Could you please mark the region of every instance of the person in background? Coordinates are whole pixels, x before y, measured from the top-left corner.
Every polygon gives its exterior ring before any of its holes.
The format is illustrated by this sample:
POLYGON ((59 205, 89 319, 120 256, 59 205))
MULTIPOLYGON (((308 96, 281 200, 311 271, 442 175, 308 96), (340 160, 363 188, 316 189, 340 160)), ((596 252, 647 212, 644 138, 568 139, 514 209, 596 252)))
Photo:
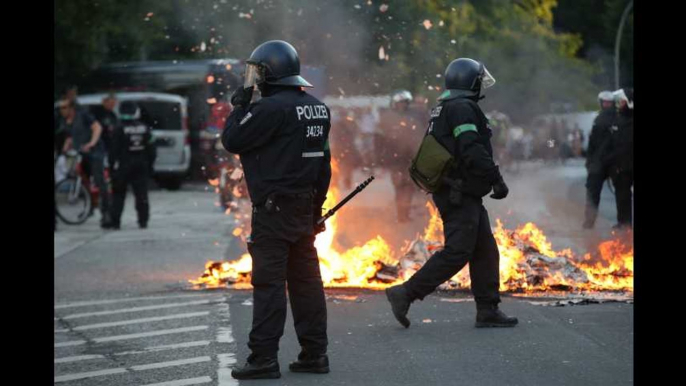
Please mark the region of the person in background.
POLYGON ((127 187, 131 185, 133 190, 139 228, 147 228, 149 217, 148 182, 156 156, 156 149, 152 141, 152 128, 140 120, 141 110, 137 103, 130 101, 124 101, 119 108, 121 121, 114 131, 112 139, 112 146, 110 154, 112 166, 112 188, 113 192, 112 219, 109 229, 120 230, 120 223, 123 210, 127 187))
POLYGON ((101 225, 103 228, 109 225, 111 221, 110 214, 110 204, 109 189, 104 174, 105 149, 101 136, 103 129, 98 121, 84 109, 77 109, 74 100, 66 97, 60 101, 60 130, 65 132, 66 136, 62 150, 64 152, 74 149, 82 154, 82 166, 87 175, 93 179, 100 192, 101 225))
POLYGON ((95 117, 103 128, 103 132, 101 136, 104 143, 106 153, 109 154, 111 147, 111 140, 114 130, 118 123, 118 118, 114 111, 117 102, 116 95, 111 93, 104 97, 100 106, 94 110, 95 117))
POLYGON ((603 161, 610 166, 609 174, 615 188, 618 223, 613 228, 618 229, 630 229, 632 225, 632 214, 633 160, 633 88, 616 90, 613 94, 617 111, 616 130, 612 130, 610 138, 610 150, 603 161))
POLYGON ((600 111, 598 115, 594 120, 589 140, 586 158, 587 179, 586 184, 587 193, 586 198, 584 229, 589 229, 594 227, 595 222, 600 201, 602 188, 605 181, 609 176, 609 166, 603 163, 603 159, 608 152, 610 139, 614 126, 615 128, 616 113, 614 105, 614 97, 612 91, 603 91, 598 94, 598 100, 600 107, 600 111))

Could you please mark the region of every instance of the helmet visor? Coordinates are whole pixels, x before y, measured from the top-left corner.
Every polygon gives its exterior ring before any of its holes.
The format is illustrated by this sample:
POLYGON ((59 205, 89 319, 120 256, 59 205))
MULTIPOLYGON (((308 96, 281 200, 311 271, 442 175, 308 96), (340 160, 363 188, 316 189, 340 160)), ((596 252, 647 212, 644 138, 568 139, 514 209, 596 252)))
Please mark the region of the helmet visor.
POLYGON ((483 70, 481 85, 482 89, 486 89, 494 85, 496 81, 492 75, 489 72, 485 66, 484 65, 483 70))
POLYGON ((251 63, 246 63, 244 78, 244 88, 251 88, 255 85, 262 82, 264 80, 264 76, 263 69, 259 65, 251 63))

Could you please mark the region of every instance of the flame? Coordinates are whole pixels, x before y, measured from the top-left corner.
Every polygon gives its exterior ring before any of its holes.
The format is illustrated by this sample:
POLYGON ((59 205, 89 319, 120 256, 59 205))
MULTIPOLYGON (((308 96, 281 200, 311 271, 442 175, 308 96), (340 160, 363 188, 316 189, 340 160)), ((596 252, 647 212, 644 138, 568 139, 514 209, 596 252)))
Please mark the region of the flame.
MULTIPOLYGON (((569 249, 555 250, 543 231, 534 223, 528 222, 512 230, 506 229, 500 219, 496 219, 496 225, 493 232, 500 256, 500 291, 516 292, 548 291, 552 290, 617 291, 633 291, 633 246, 630 237, 624 240, 617 238, 600 243, 595 251, 590 251, 579 258, 569 249)), ((430 218, 422 236, 412 242, 408 241, 398 257, 380 234, 350 249, 342 250, 335 242, 341 232, 336 215, 328 219, 326 230, 316 236, 315 245, 318 252, 321 275, 325 287, 351 287, 381 289, 407 280, 435 252, 443 248, 444 239, 442 222, 438 209, 429 201, 426 205, 430 218)), ((204 274, 198 279, 189 281, 198 288, 212 288, 229 284, 237 288, 250 288, 250 276, 252 261, 247 253, 238 260, 229 262, 207 262, 204 274)), ((469 270, 465 267, 445 284, 454 288, 466 288, 470 286, 469 270)), ((331 186, 324 205, 324 209, 333 207, 342 197, 337 187, 331 186)), ((332 175, 337 175, 339 170, 337 161, 332 160, 332 175)), ((239 237, 248 230, 238 227, 232 233, 239 237)))

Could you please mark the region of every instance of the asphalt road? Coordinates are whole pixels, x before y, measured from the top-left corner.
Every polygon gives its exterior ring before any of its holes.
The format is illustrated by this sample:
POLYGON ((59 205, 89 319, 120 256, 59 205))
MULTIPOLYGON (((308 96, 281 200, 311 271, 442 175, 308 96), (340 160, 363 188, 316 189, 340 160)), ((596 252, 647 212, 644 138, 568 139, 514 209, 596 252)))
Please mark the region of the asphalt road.
MULTIPOLYGON (((274 385, 633 385, 633 305, 620 302, 559 307, 532 304, 539 300, 505 295, 502 310, 519 318, 520 325, 511 329, 476 329, 473 325, 476 311, 469 293, 437 293, 411 306, 412 327, 404 330, 393 318, 383 292, 362 290, 327 290, 331 371, 330 375, 291 374, 286 367, 299 351, 289 315, 279 357, 282 369, 281 380, 236 382, 229 375, 232 364, 243 361, 248 354, 246 344, 252 312, 250 291, 228 290, 188 291, 185 280, 199 277, 207 260, 235 258, 244 250, 241 240, 231 235, 238 223, 215 206, 215 195, 203 185, 194 185, 177 192, 151 191, 152 216, 148 230, 137 229, 132 197, 128 196, 121 232, 99 230, 97 214, 82 226, 59 225, 55 237, 55 286, 54 357, 55 383, 67 385, 155 385, 159 386, 260 384, 274 385)), ((532 220, 544 227, 557 246, 583 248, 586 242, 607 236, 614 214, 614 202, 605 191, 598 227, 594 232, 580 231, 578 205, 583 203, 583 174, 578 165, 547 167, 530 165, 517 175, 506 176, 512 192, 511 202, 486 202, 492 218, 502 218, 510 224, 532 220)), ((389 183, 381 176, 348 212, 388 211, 380 202, 389 183)))

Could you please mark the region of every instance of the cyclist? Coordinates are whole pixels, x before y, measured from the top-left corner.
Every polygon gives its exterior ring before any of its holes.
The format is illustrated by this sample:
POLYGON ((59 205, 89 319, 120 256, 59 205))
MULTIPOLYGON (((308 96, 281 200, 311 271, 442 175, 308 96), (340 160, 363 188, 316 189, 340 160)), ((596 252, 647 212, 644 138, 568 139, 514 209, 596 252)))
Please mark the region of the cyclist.
POLYGON ((101 139, 102 127, 85 109, 77 109, 75 100, 66 98, 60 100, 60 114, 61 118, 59 121, 60 129, 67 135, 63 147, 63 152, 74 149, 80 152, 82 156, 82 166, 87 175, 93 179, 100 192, 101 227, 105 227, 111 222, 110 215, 110 202, 108 188, 104 175, 104 168, 105 148, 101 139))

